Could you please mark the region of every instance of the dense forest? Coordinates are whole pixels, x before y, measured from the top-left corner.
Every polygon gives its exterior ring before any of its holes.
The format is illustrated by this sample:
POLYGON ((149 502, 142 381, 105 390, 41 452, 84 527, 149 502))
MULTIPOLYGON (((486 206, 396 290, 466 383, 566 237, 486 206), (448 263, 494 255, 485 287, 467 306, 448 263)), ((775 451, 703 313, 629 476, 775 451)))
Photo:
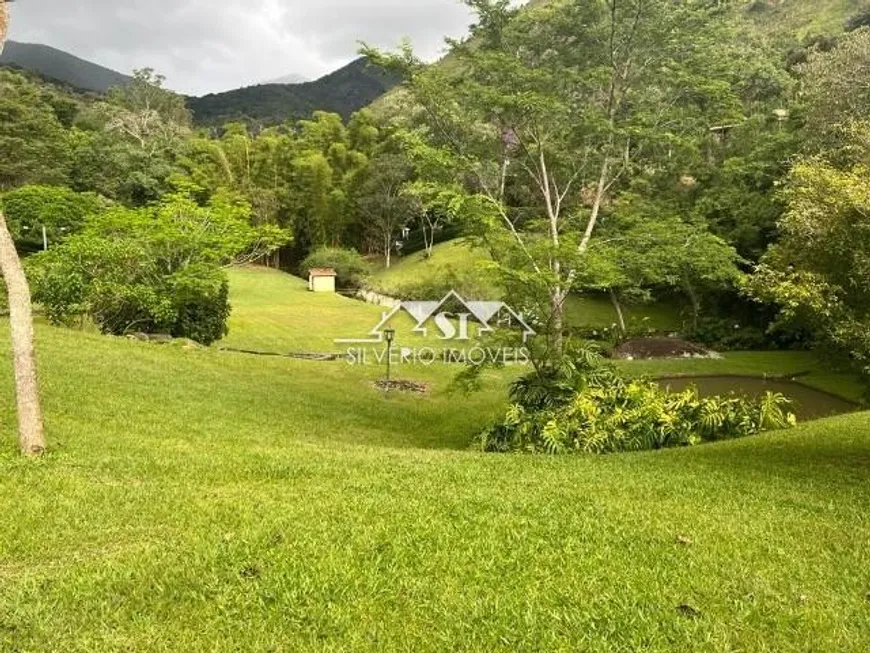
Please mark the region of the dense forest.
MULTIPOLYGON (((404 83, 370 108, 348 116, 317 110, 321 98, 306 99, 302 121, 276 120, 297 105, 282 96, 263 101, 260 113, 207 130, 197 127, 185 99, 165 89, 162 77, 150 70, 137 71, 132 82, 102 95, 79 94, 9 69, 0 72, 0 190, 9 222, 33 280, 35 294, 54 320, 69 322, 87 313, 106 331, 166 330, 208 342, 220 338, 228 309, 222 266, 254 260, 304 273, 306 257, 347 270, 346 283, 358 283, 363 255, 387 264, 398 254, 431 247, 446 234, 466 236, 488 253, 496 283, 548 333, 547 350, 561 351, 566 335, 564 300, 573 293, 604 293, 619 306, 679 294, 690 306, 686 329, 694 339, 725 347, 798 347, 823 344, 862 366, 870 355, 866 226, 869 101, 861 80, 870 66, 870 12, 851 6, 821 33, 793 24, 803 16, 778 3, 635 3, 536 2, 522 9, 483 0, 471 2, 479 17, 468 40, 452 42, 445 61, 427 66, 407 47, 393 54, 366 48, 362 54, 388 73, 372 73, 372 99, 400 78, 404 83)), ((239 103, 193 107, 208 122, 250 111, 241 91, 239 103)), ((449 279, 450 285, 474 288, 474 279, 449 279)), ((415 293, 426 297, 443 289, 420 287, 415 293)))

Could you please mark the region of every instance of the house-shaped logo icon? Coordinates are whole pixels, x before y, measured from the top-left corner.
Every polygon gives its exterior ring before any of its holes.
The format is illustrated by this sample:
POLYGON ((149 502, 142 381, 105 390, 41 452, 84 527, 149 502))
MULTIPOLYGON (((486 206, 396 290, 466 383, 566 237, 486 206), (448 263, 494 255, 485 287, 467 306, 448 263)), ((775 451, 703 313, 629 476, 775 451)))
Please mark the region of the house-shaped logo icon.
POLYGON ((482 335, 493 332, 496 327, 520 328, 524 344, 535 334, 522 315, 503 302, 467 301, 454 291, 450 291, 441 301, 407 301, 399 303, 391 311, 384 313, 381 320, 372 330, 367 339, 337 340, 336 343, 357 344, 363 343, 376 344, 384 341, 384 331, 393 319, 404 310, 414 321, 413 332, 425 337, 433 329, 440 340, 470 340, 470 323, 476 323, 478 335, 482 335))

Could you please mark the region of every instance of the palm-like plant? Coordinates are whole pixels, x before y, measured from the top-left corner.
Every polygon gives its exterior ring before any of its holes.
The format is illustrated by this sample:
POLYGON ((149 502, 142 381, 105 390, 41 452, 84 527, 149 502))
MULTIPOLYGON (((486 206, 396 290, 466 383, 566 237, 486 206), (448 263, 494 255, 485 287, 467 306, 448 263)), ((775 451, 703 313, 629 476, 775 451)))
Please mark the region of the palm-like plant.
MULTIPOLYGON (((34 349, 34 340, 31 297, 29 287, 11 235, 7 227, 4 214, 0 210, 0 270, 7 286, 15 374, 20 448, 25 455, 40 455, 45 449, 45 445, 42 416, 38 388, 34 349)), ((9 17, 7 3, 12 0, 0 0, 0 53, 2 53, 8 33, 9 17)))

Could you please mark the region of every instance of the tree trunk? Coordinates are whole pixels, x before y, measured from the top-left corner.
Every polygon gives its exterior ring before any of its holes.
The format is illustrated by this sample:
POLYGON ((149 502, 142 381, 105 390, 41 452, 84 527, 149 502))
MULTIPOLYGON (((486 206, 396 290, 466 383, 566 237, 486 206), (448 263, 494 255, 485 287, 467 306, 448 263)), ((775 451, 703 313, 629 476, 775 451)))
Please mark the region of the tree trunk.
MULTIPOLYGON (((427 226, 427 222, 425 218, 421 224, 423 233, 424 243, 425 258, 427 259, 431 258, 432 252, 432 246, 429 239, 428 235, 427 226)), ((433 241, 434 239, 434 231, 433 233, 433 241)))
POLYGON ((391 264, 391 259, 392 241, 391 237, 386 239, 384 245, 385 267, 390 270, 391 264))
POLYGON ((5 0, 0 0, 0 54, 2 54, 6 39, 9 21, 8 10, 5 0))
POLYGON ((551 332, 552 350, 556 356, 561 356, 564 350, 564 306, 565 298, 560 289, 556 289, 551 295, 551 332))
POLYGON ((692 307, 692 320, 693 330, 697 331, 701 309, 700 300, 696 291, 688 275, 683 275, 683 283, 688 297, 689 297, 692 307))
POLYGON ((625 338, 627 334, 627 328, 623 310, 617 293, 612 287, 609 292, 611 299, 617 318, 621 337, 625 338))
MULTIPOLYGON (((11 235, 8 230, 4 215, 0 211, 0 271, 7 285, 15 378, 20 448, 25 455, 38 455, 45 451, 45 443, 36 372, 31 301, 29 287, 11 235)), ((7 0, 0 0, 0 54, 4 50, 9 21, 7 0)))
POLYGON ((34 340, 31 299, 29 287, 11 235, 8 230, 4 216, 0 212, 0 270, 7 286, 15 376, 20 448, 23 454, 33 456, 39 455, 45 451, 45 442, 37 379, 36 363, 34 352, 34 340))

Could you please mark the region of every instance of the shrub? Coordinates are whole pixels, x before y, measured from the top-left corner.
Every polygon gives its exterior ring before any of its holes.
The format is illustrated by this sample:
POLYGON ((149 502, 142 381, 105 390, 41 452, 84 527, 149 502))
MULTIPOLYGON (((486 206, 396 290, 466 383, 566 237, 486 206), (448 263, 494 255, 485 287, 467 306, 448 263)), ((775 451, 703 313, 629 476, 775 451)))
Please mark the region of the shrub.
POLYGON ((604 453, 658 449, 753 435, 769 429, 785 428, 795 423, 795 416, 788 411, 789 401, 780 394, 769 393, 758 401, 735 396, 700 398, 695 389, 673 394, 651 381, 626 379, 612 365, 606 364, 596 352, 585 348, 564 360, 559 366, 542 369, 519 379, 511 388, 511 405, 504 418, 479 436, 479 446, 487 452, 570 453, 604 453))
POLYGON ((870 27, 870 8, 866 8, 849 18, 846 22, 845 27, 845 31, 850 32, 855 31, 864 27, 870 27))
POLYGON ((79 193, 65 187, 49 186, 25 186, 3 194, 2 202, 10 230, 17 244, 24 250, 35 251, 43 249, 42 228, 45 227, 49 243, 54 244, 62 241, 82 229, 88 217, 101 213, 111 206, 111 201, 93 193, 79 193))
POLYGON ((775 345, 768 333, 760 327, 747 326, 735 320, 722 317, 707 316, 699 319, 697 326, 689 331, 687 336, 691 341, 700 343, 721 351, 744 351, 769 349, 775 345))
POLYGON ((228 284, 225 273, 216 265, 203 263, 185 267, 170 276, 161 275, 148 249, 124 240, 114 241, 77 235, 62 246, 31 258, 28 267, 36 301, 41 303, 49 320, 56 324, 71 325, 83 315, 89 315, 103 333, 119 335, 132 332, 165 333, 209 344, 226 335, 226 322, 229 315, 228 284))
POLYGON ((209 344, 227 334, 226 322, 229 315, 228 282, 222 266, 235 261, 258 257, 287 240, 282 231, 272 227, 252 227, 249 222, 249 208, 227 197, 215 197, 208 206, 202 207, 183 196, 172 196, 160 205, 139 210, 117 208, 89 219, 82 231, 62 244, 30 258, 27 263, 36 301, 44 305, 47 317, 54 323, 69 324, 84 315, 90 316, 103 332, 119 335, 136 331, 167 333, 209 344))
POLYGON ((303 274, 314 268, 333 268, 337 274, 336 284, 341 288, 359 288, 369 272, 369 265, 355 249, 321 248, 309 255, 303 262, 300 269, 303 274))
POLYGON ((210 344, 224 337, 228 332, 227 323, 230 313, 228 279, 222 271, 208 266, 194 266, 176 273, 169 281, 174 311, 174 323, 169 333, 176 337, 186 337, 204 344, 210 344))

